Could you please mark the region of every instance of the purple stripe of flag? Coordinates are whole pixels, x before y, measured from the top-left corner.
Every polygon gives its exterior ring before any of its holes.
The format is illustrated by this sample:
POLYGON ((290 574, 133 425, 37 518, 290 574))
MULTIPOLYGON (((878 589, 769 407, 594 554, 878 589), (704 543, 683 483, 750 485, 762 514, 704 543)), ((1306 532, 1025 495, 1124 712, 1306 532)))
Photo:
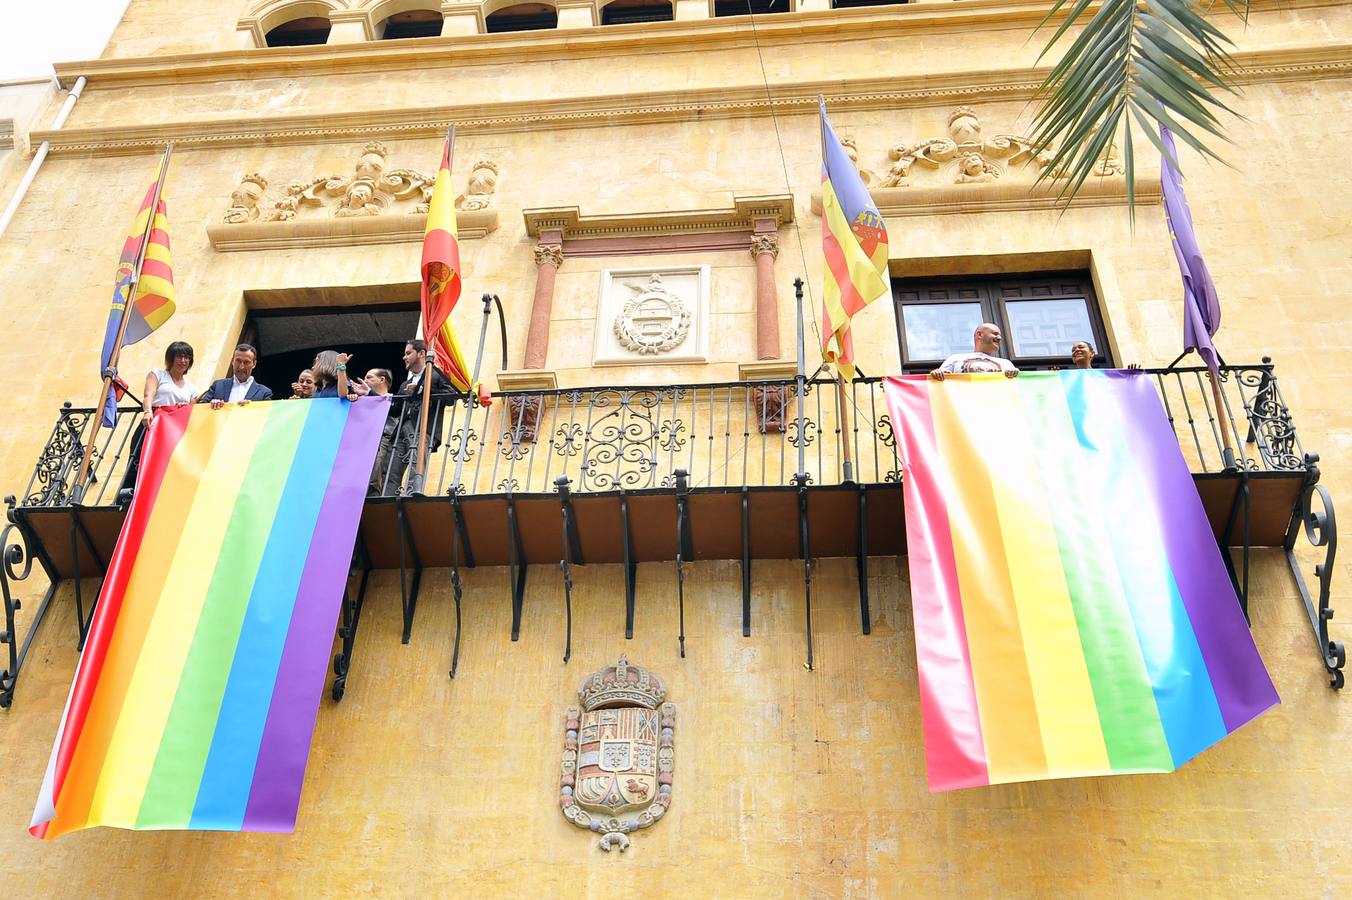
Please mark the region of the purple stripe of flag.
POLYGON ((1191 474, 1179 450, 1177 440, 1167 421, 1151 378, 1123 370, 1106 371, 1109 386, 1135 430, 1130 440, 1148 492, 1147 500, 1155 509, 1170 564, 1210 676, 1227 732, 1231 732, 1280 702, 1248 628, 1191 474))
POLYGON ((388 399, 362 398, 351 406, 304 567, 268 713, 243 825, 245 831, 293 831, 320 698, 344 588, 376 448, 389 405, 388 399))

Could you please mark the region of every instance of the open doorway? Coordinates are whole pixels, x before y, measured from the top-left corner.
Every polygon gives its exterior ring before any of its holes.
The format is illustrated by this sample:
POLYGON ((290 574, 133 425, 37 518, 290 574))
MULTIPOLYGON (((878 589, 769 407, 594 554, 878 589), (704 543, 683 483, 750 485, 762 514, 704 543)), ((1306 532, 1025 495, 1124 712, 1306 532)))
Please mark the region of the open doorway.
POLYGON ((309 367, 317 353, 323 350, 334 350, 351 354, 350 375, 360 379, 370 368, 387 368, 392 374, 395 389, 405 376, 402 356, 406 342, 416 335, 419 317, 417 304, 403 301, 346 308, 316 307, 251 309, 239 338, 258 347, 259 357, 254 376, 259 383, 271 388, 277 399, 292 396, 292 387, 301 370, 309 367))

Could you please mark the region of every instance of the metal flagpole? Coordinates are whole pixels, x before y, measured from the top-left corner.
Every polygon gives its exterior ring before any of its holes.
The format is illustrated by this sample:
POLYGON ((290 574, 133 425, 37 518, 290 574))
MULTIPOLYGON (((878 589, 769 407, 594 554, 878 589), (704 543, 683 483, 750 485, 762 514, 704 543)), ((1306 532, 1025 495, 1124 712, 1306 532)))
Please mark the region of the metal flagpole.
MULTIPOLYGON (((483 298, 484 309, 474 368, 470 383, 470 390, 472 394, 479 379, 485 344, 486 333, 493 303, 497 299, 495 295, 484 293, 483 298)), ((458 493, 460 487, 464 461, 475 399, 471 396, 468 402, 466 415, 457 452, 456 468, 451 493, 458 493)))
POLYGON ((803 296, 803 278, 795 278, 797 353, 796 365, 797 399, 797 418, 798 458, 797 473, 800 477, 806 475, 805 464, 804 417, 805 389, 804 331, 803 296))
MULTIPOLYGON (((836 369, 836 382, 838 405, 838 420, 841 430, 843 456, 842 461, 843 482, 848 483, 853 482, 853 464, 849 436, 850 429, 846 427, 845 417, 848 406, 843 374, 838 363, 836 369)), ((819 94, 819 135, 823 165, 827 168, 827 149, 825 135, 824 95, 819 94)), ((837 343, 838 357, 845 352, 843 339, 837 334, 837 343)), ((827 228, 823 212, 822 229, 827 228)))
POLYGON ((140 279, 160 201, 166 173, 173 147, 171 142, 166 145, 138 255, 127 290, 116 339, 104 374, 101 393, 95 406, 96 412, 77 475, 71 491, 71 504, 80 503, 91 464, 96 439, 100 429, 103 412, 113 380, 113 373, 117 366, 140 279))

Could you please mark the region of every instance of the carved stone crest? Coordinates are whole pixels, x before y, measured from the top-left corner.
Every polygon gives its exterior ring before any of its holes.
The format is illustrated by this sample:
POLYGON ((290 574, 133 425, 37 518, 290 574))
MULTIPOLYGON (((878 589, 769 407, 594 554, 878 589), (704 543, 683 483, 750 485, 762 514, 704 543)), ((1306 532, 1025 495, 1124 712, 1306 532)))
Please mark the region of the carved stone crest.
POLYGON ((915 183, 912 169, 919 164, 920 170, 933 172, 938 183, 963 184, 988 183, 1027 166, 1035 176, 1050 163, 1051 154, 1045 150, 1039 151, 1030 138, 1009 134, 1000 134, 985 140, 981 123, 972 107, 961 106, 953 110, 948 117, 949 136, 928 138, 919 142, 895 145, 888 153, 893 161, 882 187, 907 187, 915 183))
POLYGON ((630 286, 633 295, 625 304, 613 323, 613 331, 621 346, 636 353, 647 355, 665 353, 679 346, 690 331, 691 309, 680 297, 670 291, 663 282, 660 274, 653 273, 646 286, 630 286))
POLYGON ((601 835, 600 848, 626 850, 630 843, 628 834, 650 826, 667 812, 671 802, 674 761, 674 704, 664 702, 667 689, 660 678, 621 655, 617 663, 594 672, 583 681, 578 690, 579 707, 568 708, 561 771, 560 806, 567 820, 601 835))

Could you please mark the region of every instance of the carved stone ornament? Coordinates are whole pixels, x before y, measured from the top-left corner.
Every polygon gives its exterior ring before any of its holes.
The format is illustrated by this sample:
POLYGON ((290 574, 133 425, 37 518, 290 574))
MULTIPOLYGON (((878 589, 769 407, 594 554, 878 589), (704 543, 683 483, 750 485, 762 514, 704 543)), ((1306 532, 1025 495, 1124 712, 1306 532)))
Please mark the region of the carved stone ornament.
POLYGON ((550 265, 556 268, 561 266, 563 259, 563 250, 561 245, 540 243, 534 247, 534 258, 537 266, 550 265))
POLYGON ((972 108, 964 106, 953 109, 948 118, 949 136, 928 138, 915 143, 897 144, 888 153, 893 162, 881 187, 907 187, 920 182, 958 184, 990 183, 1005 176, 1026 171, 1035 178, 1050 162, 1051 153, 1046 150, 1039 151, 1030 139, 1018 135, 1000 134, 985 140, 981 122, 972 108))
POLYGON ((777 234, 756 234, 750 238, 750 252, 753 257, 769 254, 773 258, 777 258, 779 250, 779 242, 777 234))
MULTIPOLYGON (((321 217, 344 218, 379 216, 383 214, 426 214, 436 177, 410 168, 387 169, 387 148, 379 140, 364 144, 351 176, 323 175, 286 182, 285 195, 268 203, 263 202, 269 180, 258 174, 246 175, 231 196, 231 205, 221 221, 227 224, 241 224, 253 222, 287 222, 299 219, 321 217)), ((491 208, 498 181, 498 166, 495 162, 480 160, 471 170, 467 192, 457 197, 456 206, 469 212, 491 208)))
POLYGON ((660 678, 621 655, 617 663, 598 670, 584 680, 577 691, 580 706, 567 709, 560 787, 560 806, 565 817, 576 825, 600 834, 599 848, 626 850, 630 843, 629 834, 652 825, 670 809, 674 766, 674 704, 664 702, 667 689, 660 678))
POLYGON ((689 333, 692 314, 688 305, 664 285, 660 274, 654 272, 646 286, 631 286, 630 290, 634 292, 615 319, 612 330, 622 347, 641 355, 654 355, 668 352, 680 345, 689 333))

